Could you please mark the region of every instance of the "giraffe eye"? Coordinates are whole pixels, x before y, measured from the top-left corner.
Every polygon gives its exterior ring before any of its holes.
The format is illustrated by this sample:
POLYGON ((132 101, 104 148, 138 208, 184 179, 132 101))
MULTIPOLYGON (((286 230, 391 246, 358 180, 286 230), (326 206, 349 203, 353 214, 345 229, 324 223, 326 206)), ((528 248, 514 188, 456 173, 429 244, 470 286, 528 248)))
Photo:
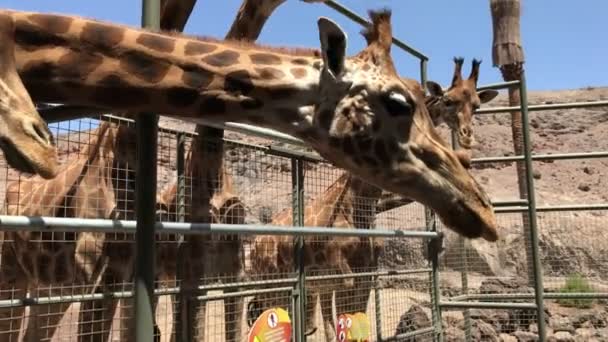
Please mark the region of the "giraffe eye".
POLYGON ((391 116, 410 115, 413 113, 413 107, 408 101, 405 95, 397 92, 392 92, 382 98, 384 105, 391 116))

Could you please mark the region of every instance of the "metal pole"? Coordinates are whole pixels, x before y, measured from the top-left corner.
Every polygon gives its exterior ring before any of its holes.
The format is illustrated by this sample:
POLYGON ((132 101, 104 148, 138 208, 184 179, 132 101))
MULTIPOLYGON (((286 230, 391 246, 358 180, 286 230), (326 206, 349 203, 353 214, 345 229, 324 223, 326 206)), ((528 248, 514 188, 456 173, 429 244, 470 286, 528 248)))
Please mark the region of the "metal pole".
POLYGON ((532 253, 532 263, 535 282, 535 297, 536 301, 538 333, 540 341, 546 341, 546 334, 544 314, 543 281, 541 264, 540 259, 539 243, 537 227, 537 219, 533 170, 533 165, 531 153, 531 147, 527 100, 527 93, 525 77, 525 73, 522 71, 520 87, 520 102, 523 125, 523 139, 526 173, 526 182, 528 197, 528 204, 529 230, 532 253))
MULTIPOLYGON (((304 236, 297 236, 295 240, 294 258, 298 281, 296 282, 294 292, 295 299, 294 306, 294 341, 302 342, 306 341, 305 334, 306 326, 306 301, 304 253, 304 236)), ((291 158, 292 170, 292 185, 293 189, 292 198, 292 204, 293 226, 304 226, 304 177, 302 161, 296 158, 291 158)))
MULTIPOLYGON (((150 113, 143 113, 138 116, 136 128, 137 136, 136 197, 136 218, 137 222, 135 238, 136 249, 134 277, 135 317, 136 324, 135 331, 135 341, 140 342, 150 342, 154 340, 154 326, 153 297, 154 293, 155 225, 157 167, 156 163, 157 155, 157 135, 158 119, 157 115, 150 113)), ((159 30, 160 0, 144 0, 142 10, 142 25, 147 28, 159 30)))
MULTIPOLYGON (((179 133, 175 135, 177 140, 176 157, 176 170, 177 174, 176 195, 177 222, 185 222, 186 211, 185 204, 186 195, 185 160, 185 134, 179 133)), ((174 316, 179 318, 175 323, 176 342, 188 341, 190 327, 188 324, 191 320, 188 319, 189 315, 189 304, 188 294, 184 291, 182 286, 180 286, 180 293, 176 296, 179 309, 178 314, 174 316)), ((185 258, 184 253, 184 235, 180 234, 177 243, 178 253, 176 263, 176 273, 177 279, 184 279, 183 267, 180 267, 185 258)))

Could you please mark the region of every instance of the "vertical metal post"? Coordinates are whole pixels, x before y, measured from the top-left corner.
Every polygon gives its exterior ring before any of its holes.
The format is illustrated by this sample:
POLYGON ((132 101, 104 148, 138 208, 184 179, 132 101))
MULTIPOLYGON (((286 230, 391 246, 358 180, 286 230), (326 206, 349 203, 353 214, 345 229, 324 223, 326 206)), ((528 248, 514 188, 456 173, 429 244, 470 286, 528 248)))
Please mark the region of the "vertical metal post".
MULTIPOLYGON (((461 270, 461 282, 462 294, 468 294, 468 276, 467 249, 466 251, 467 246, 465 238, 459 234, 458 239, 459 248, 461 249, 461 256, 460 261, 462 269, 461 270)), ((464 307, 463 311, 464 321, 465 342, 471 342, 472 337, 471 332, 472 327, 471 323, 470 314, 470 309, 464 307)), ((457 132, 451 131, 451 142, 454 150, 458 149, 459 147, 457 136, 457 132)))
MULTIPOLYGON (((185 204, 186 193, 185 164, 185 134, 181 132, 176 135, 177 142, 176 155, 176 162, 177 182, 176 194, 177 222, 185 222, 186 211, 185 204)), ((192 330, 188 327, 189 319, 177 319, 175 322, 175 327, 176 341, 183 342, 188 341, 188 332, 192 330)), ((176 273, 177 279, 184 279, 183 268, 179 265, 185 265, 181 262, 184 260, 182 244, 184 243, 184 236, 180 235, 177 242, 178 253, 176 263, 176 273)), ((179 311, 177 317, 184 318, 188 313, 188 297, 187 293, 182 292, 184 286, 180 286, 180 294, 175 295, 178 300, 179 311)))
MULTIPOLYGON (((303 236, 296 236, 294 243, 295 243, 294 254, 295 266, 298 280, 295 285, 294 294, 295 299, 294 304, 294 341, 301 342, 305 342, 306 318, 306 300, 304 256, 304 240, 303 236)), ((304 226, 304 184, 303 161, 296 158, 291 158, 292 174, 292 185, 293 189, 292 196, 292 202, 293 226, 304 226)))
MULTIPOLYGON (((433 321, 435 328, 434 340, 439 341, 443 341, 442 325, 441 308, 439 304, 440 302, 439 273, 439 260, 438 256, 439 250, 432 254, 434 255, 429 255, 431 262, 432 271, 431 274, 431 287, 430 292, 433 309, 433 321)), ((427 230, 432 231, 436 231, 437 229, 435 215, 429 208, 425 207, 425 221, 427 230)), ((427 70, 427 65, 428 61, 424 59, 420 59, 420 71, 421 83, 426 92, 427 70)))
POLYGON ((426 85, 425 84, 427 80, 427 65, 428 61, 423 59, 421 60, 420 61, 420 65, 421 83, 424 89, 426 89, 426 85))
POLYGON ((538 332, 540 341, 546 340, 546 331, 544 315, 544 293, 542 269, 539 250, 539 241, 537 227, 537 220, 535 194, 533 171, 533 164, 531 154, 531 144, 528 111, 527 90, 524 71, 522 71, 520 82, 520 102, 523 125, 523 140, 526 171, 526 184, 528 196, 528 206, 529 230, 532 254, 532 263, 535 282, 535 296, 537 308, 538 332))
MULTIPOLYGON (((141 113, 136 119, 137 144, 136 213, 137 225, 135 239, 136 248, 134 278, 134 311, 136 324, 135 331, 135 341, 140 342, 150 342, 154 340, 154 317, 153 306, 154 286, 155 234, 154 227, 156 219, 155 211, 156 207, 157 153, 157 135, 158 119, 157 115, 150 113, 141 113)), ((159 29, 160 5, 160 0, 144 0, 142 10, 142 26, 154 29, 159 29)))

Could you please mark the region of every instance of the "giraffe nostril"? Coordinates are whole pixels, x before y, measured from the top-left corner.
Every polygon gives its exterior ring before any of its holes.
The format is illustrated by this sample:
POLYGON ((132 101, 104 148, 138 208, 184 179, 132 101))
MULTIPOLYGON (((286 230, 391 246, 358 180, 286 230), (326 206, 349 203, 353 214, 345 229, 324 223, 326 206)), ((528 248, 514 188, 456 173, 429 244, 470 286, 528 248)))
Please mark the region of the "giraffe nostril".
POLYGON ((53 136, 48 127, 45 123, 32 123, 32 125, 33 133, 38 137, 41 142, 47 145, 53 146, 54 145, 54 141, 53 136))

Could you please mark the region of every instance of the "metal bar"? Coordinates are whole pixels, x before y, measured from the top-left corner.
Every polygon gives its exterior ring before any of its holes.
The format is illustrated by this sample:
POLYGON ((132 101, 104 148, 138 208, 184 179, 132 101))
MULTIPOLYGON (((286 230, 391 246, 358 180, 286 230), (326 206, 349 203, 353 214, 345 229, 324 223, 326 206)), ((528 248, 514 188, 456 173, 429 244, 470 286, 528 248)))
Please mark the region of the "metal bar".
MULTIPOLYGON (((578 153, 572 153, 550 154, 540 154, 532 155, 531 157, 533 161, 560 160, 588 159, 597 158, 608 158, 608 152, 580 152, 578 153)), ((512 162, 525 160, 523 155, 516 155, 518 156, 496 157, 490 157, 478 158, 472 159, 472 163, 482 163, 505 162, 512 162)))
POLYGON ((280 288, 263 289, 249 290, 229 292, 220 294, 205 295, 197 296, 195 300, 202 301, 206 301, 219 300, 229 298, 238 297, 242 297, 260 294, 278 292, 285 291, 289 291, 293 290, 293 287, 278 287, 280 288))
POLYGON ((405 341, 416 340, 415 337, 419 336, 433 333, 435 328, 433 327, 429 327, 427 328, 421 329, 406 333, 394 335, 383 339, 382 341, 405 341))
MULTIPOLYGON (((567 109, 586 108, 603 107, 608 106, 608 100, 601 101, 580 102, 566 103, 549 104, 531 105, 528 106, 528 111, 539 111, 552 110, 567 109)), ((509 112, 520 111, 521 106, 506 106, 504 107, 488 107, 477 110, 474 114, 481 114, 504 113, 509 112)))
MULTIPOLYGON (((368 237, 403 238, 417 238, 432 239, 438 236, 436 232, 391 230, 377 229, 373 230, 363 229, 328 229, 324 227, 297 227, 289 228, 278 226, 267 225, 192 223, 168 222, 155 222, 155 231, 160 233, 199 234, 237 234, 260 235, 290 235, 295 236, 299 235, 306 236, 315 235, 319 236, 368 237)), ((111 233, 135 233, 136 221, 96 219, 68 218, 15 216, 0 215, 0 223, 3 231, 15 231, 19 230, 28 231, 96 232, 111 233)))
POLYGON ((520 82, 519 80, 513 80, 515 81, 510 81, 495 83, 484 85, 477 87, 477 91, 488 90, 493 90, 504 89, 519 86, 520 82))
MULTIPOLYGON (((350 19, 355 22, 367 28, 371 23, 365 19, 344 6, 335 1, 329 0, 324 2, 324 4, 350 19)), ((422 53, 397 38, 393 37, 392 40, 393 44, 398 47, 416 57, 422 60, 428 60, 428 57, 422 53)))
POLYGON ((544 315, 543 286, 543 278, 539 247, 539 240, 537 228, 537 220, 536 203, 533 170, 532 149, 530 135, 527 99, 527 91, 525 77, 525 72, 522 71, 520 82, 520 103, 523 126, 523 143, 525 159, 526 177, 526 183, 528 198, 528 206, 529 230, 532 255, 532 264, 534 276, 535 297, 537 314, 537 322, 539 339, 543 342, 546 338, 546 331, 544 315))
MULTIPOLYGON (((534 293, 504 293, 500 294, 473 294, 467 295, 465 299, 464 296, 452 297, 451 300, 458 301, 477 300, 475 301, 492 300, 529 300, 534 299, 535 295, 534 293)), ((608 292, 590 292, 588 293, 544 293, 544 299, 597 299, 608 298, 608 292)))
MULTIPOLYGON (((153 341, 155 329, 154 316, 154 295, 155 237, 154 224, 156 220, 157 154, 158 115, 151 113, 144 113, 137 117, 137 123, 136 127, 137 135, 136 198, 135 203, 137 220, 135 238, 134 289, 135 341, 140 342, 146 342, 153 341)), ((157 31, 160 27, 160 0, 144 0, 142 8, 142 26, 157 31)))
MULTIPOLYGON (((567 205, 545 206, 538 206, 536 209, 537 212, 544 212, 567 211, 580 211, 603 210, 608 210, 608 203, 601 204, 594 204, 572 205, 567 205)), ((512 213, 519 212, 527 210, 527 206, 520 206, 518 207, 510 207, 496 208, 494 212, 501 213, 512 213)))
POLYGON ((428 60, 427 60, 424 59, 420 60, 420 72, 421 86, 422 84, 423 88, 426 88, 425 84, 426 84, 427 79, 428 75, 427 70, 428 64, 428 60))
MULTIPOLYGON (((304 260, 304 246, 305 242, 303 236, 296 236, 294 243, 295 244, 294 253, 295 271, 297 275, 297 282, 292 290, 295 295, 294 320, 295 318, 295 337, 296 341, 305 341, 306 321, 305 317, 306 313, 306 293, 305 282, 306 278, 304 260)), ((293 226, 304 226, 304 174, 303 161, 292 157, 291 162, 292 188, 292 218, 293 226)))
POLYGON ((316 276, 307 276, 307 280, 313 281, 324 280, 334 280, 341 279, 354 278, 376 276, 385 276, 406 275, 410 275, 424 273, 428 273, 433 270, 430 268, 424 268, 420 269, 407 270, 393 271, 383 271, 363 272, 359 272, 347 274, 320 275, 316 276))
POLYGON ((459 301, 440 301, 440 306, 444 308, 452 308, 459 309, 466 308, 489 309, 525 309, 536 310, 537 308, 536 304, 530 303, 515 303, 493 302, 481 302, 459 301))
POLYGON ((495 207, 513 206, 518 205, 527 205, 528 203, 528 201, 523 199, 519 199, 517 200, 495 201, 492 201, 492 205, 495 207))
MULTIPOLYGON (((180 132, 176 134, 177 145, 176 152, 176 171, 177 175, 176 192, 176 213, 178 222, 185 222, 186 216, 186 188, 185 165, 185 134, 180 132)), ((179 318, 175 320, 175 341, 183 341, 187 340, 188 332, 192 330, 188 327, 190 320, 188 318, 188 308, 189 298, 187 293, 180 288, 179 293, 175 294, 177 313, 175 316, 179 318)), ((176 277, 181 280, 185 277, 183 265, 186 259, 184 247, 184 235, 179 235, 177 243, 178 252, 176 258, 176 277)))
MULTIPOLYGON (((45 297, 36 297, 20 299, 0 300, 0 309, 12 308, 39 305, 58 304, 66 304, 79 302, 118 299, 124 299, 133 298, 133 291, 117 291, 113 292, 109 292, 90 294, 53 296, 45 297)), ((203 295, 196 297, 199 299, 219 299, 237 296, 247 296, 282 291, 292 291, 292 286, 284 287, 258 289, 238 291, 215 295, 203 295)), ((179 287, 171 287, 173 288, 158 289, 154 291, 154 296, 162 296, 178 294, 180 290, 179 287)))
POLYGON ((222 290, 241 287, 254 287, 263 286, 265 287, 277 285, 283 285, 288 284, 292 285, 298 281, 297 277, 289 277, 291 278, 273 279, 262 280, 248 281, 225 283, 221 283, 205 285, 201 285, 197 287, 197 291, 203 291, 222 290))

